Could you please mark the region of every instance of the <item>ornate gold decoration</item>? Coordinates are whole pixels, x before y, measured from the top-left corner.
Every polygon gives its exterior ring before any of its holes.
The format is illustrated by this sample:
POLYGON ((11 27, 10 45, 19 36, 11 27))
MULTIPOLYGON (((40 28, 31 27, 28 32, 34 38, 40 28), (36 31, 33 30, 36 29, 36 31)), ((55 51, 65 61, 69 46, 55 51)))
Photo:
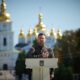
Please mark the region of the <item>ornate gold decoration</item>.
POLYGON ((27 36, 29 38, 33 37, 32 36, 32 29, 30 28, 28 33, 27 36))
POLYGON ((22 29, 20 31, 19 37, 21 38, 25 38, 25 35, 22 29))
POLYGON ((55 30, 51 29, 50 34, 50 36, 54 36, 54 31, 55 30))
POLYGON ((46 30, 46 26, 44 25, 42 21, 43 17, 41 13, 39 15, 39 23, 37 24, 35 28, 36 28, 38 32, 41 31, 45 31, 46 30))
POLYGON ((56 33, 54 29, 55 28, 51 29, 50 34, 50 36, 52 36, 56 39, 57 38, 56 33))
POLYGON ((37 36, 38 35, 37 30, 38 29, 34 28, 33 33, 34 36, 37 36))
POLYGON ((62 39, 62 35, 61 30, 60 28, 57 33, 57 39, 62 39))
POLYGON ((11 20, 10 15, 10 14, 6 12, 6 4, 5 0, 2 0, 1 7, 0 5, 1 9, 0 16, 0 21, 6 21, 7 22, 11 20))

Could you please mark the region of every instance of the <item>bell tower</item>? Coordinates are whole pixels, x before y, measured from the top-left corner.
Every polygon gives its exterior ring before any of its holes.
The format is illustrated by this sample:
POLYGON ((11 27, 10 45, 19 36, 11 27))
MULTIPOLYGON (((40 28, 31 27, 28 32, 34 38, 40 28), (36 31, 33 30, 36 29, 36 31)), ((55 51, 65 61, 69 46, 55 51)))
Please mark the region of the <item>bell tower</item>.
POLYGON ((2 0, 2 2, 0 6, 0 51, 6 51, 14 49, 13 48, 13 37, 12 24, 11 18, 9 13, 7 13, 6 9, 7 11, 7 9, 5 0, 2 0))
POLYGON ((7 67, 7 69, 13 69, 15 65, 15 59, 16 61, 15 56, 16 56, 14 51, 13 42, 13 34, 14 34, 12 30, 12 23, 11 18, 9 13, 7 13, 6 1, 4 0, 2 0, 1 4, 0 5, 0 69, 4 69, 4 65, 8 66, 7 67))

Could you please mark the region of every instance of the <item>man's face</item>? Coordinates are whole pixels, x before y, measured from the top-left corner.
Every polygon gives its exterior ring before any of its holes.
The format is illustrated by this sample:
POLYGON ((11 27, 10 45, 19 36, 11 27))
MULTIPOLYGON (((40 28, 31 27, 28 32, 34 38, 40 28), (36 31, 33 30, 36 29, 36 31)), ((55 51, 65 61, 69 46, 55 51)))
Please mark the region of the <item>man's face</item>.
POLYGON ((40 45, 44 45, 45 41, 45 36, 44 35, 40 35, 39 37, 38 35, 38 42, 40 45))

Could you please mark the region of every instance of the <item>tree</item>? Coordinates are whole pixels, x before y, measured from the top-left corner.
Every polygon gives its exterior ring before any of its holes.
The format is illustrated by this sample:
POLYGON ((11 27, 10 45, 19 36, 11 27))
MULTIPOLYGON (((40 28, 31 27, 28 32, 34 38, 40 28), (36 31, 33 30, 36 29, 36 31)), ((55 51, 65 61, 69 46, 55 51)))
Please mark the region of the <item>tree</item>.
POLYGON ((34 47, 37 43, 37 41, 36 37, 33 41, 33 45, 34 47))
POLYGON ((72 68, 70 67, 61 67, 57 69, 55 69, 54 74, 54 80, 73 80, 73 74, 72 76, 73 71, 72 73, 72 68))
MULTIPOLYGON (((55 51, 58 51, 58 54, 61 56, 59 57, 61 61, 59 62, 63 64, 60 65, 71 66, 72 66, 72 62, 73 54, 74 54, 76 50, 75 49, 76 44, 75 39, 75 32, 73 31, 65 31, 63 34, 63 35, 61 40, 57 40, 57 45, 56 43, 57 49, 55 46, 55 51)), ((55 54, 56 56, 56 53, 55 54)))
POLYGON ((79 28, 76 32, 75 30, 76 40, 76 48, 75 46, 76 52, 74 53, 73 60, 73 64, 74 72, 76 73, 80 73, 80 66, 79 68, 80 64, 80 30, 79 28))
POLYGON ((25 73, 25 67, 26 69, 25 60, 26 55, 25 57, 25 51, 21 51, 18 56, 16 63, 15 70, 17 77, 18 75, 19 80, 21 79, 23 73, 25 73))
POLYGON ((57 43, 55 46, 54 50, 55 56, 59 58, 60 62, 59 60, 59 66, 63 66, 68 67, 70 66, 73 67, 74 71, 80 73, 80 67, 79 69, 80 63, 80 29, 79 29, 75 31, 70 30, 72 31, 65 31, 63 34, 62 39, 59 40, 58 38, 57 43))

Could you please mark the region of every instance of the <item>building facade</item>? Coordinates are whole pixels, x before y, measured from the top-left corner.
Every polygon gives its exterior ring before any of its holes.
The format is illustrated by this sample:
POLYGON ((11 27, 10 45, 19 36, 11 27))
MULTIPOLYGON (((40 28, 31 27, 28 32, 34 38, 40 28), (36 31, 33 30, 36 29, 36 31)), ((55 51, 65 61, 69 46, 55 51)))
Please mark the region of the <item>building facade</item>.
POLYGON ((12 50, 14 50, 13 41, 14 39, 13 38, 14 32, 12 30, 12 23, 11 18, 9 13, 7 13, 6 8, 6 4, 5 0, 2 0, 2 2, 0 6, 0 69, 12 69, 15 65, 15 52, 12 50))
MULTIPOLYGON (((16 60, 18 55, 19 54, 15 54, 18 52, 14 52, 15 47, 13 46, 14 38, 14 33, 12 29, 12 22, 11 17, 9 13, 7 13, 7 9, 5 0, 2 0, 2 3, 0 5, 0 69, 14 69, 16 60)), ((38 21, 37 26, 36 24, 33 30, 31 29, 29 29, 29 31, 26 36, 24 32, 22 29, 20 31, 18 44, 16 44, 16 48, 21 49, 19 48, 25 49, 29 49, 30 47, 30 45, 32 45, 34 40, 36 39, 38 34, 41 33, 45 33, 46 37, 46 44, 45 42, 46 46, 50 47, 48 48, 53 48, 55 43, 56 43, 56 41, 59 37, 60 39, 62 35, 60 30, 59 30, 55 32, 55 31, 56 30, 52 29, 49 31, 48 31, 46 26, 43 22, 43 20, 42 22, 43 16, 41 12, 38 17, 38 21)))
POLYGON ((38 16, 38 24, 33 28, 35 29, 31 29, 31 27, 26 35, 25 35, 24 31, 22 29, 20 30, 18 44, 16 46, 17 49, 24 48, 22 49, 26 49, 29 47, 27 46, 31 47, 29 45, 33 46, 31 45, 33 45, 33 40, 34 42, 35 38, 36 40, 39 33, 44 33, 46 36, 46 40, 45 44, 48 48, 52 48, 53 49, 55 44, 58 38, 59 40, 62 36, 61 30, 60 29, 57 31, 56 32, 54 28, 52 29, 49 30, 51 31, 47 30, 47 28, 45 24, 44 24, 42 20, 43 18, 43 16, 41 12, 38 16), (23 46, 21 46, 22 44, 23 46), (24 44, 25 44, 26 45, 24 45, 24 44))

